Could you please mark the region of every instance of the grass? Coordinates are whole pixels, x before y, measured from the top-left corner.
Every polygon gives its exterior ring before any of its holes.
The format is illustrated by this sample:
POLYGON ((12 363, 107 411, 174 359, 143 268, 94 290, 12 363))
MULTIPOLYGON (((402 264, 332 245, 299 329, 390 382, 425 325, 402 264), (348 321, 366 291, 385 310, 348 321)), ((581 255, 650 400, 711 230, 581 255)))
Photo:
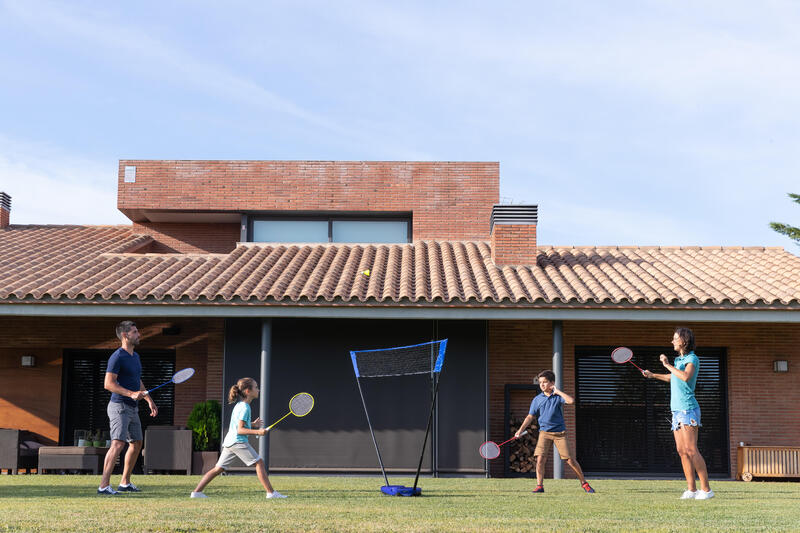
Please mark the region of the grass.
MULTIPOLYGON (((717 497, 707 501, 682 501, 678 498, 686 486, 679 480, 593 480, 597 494, 584 494, 576 480, 545 480, 546 494, 532 495, 533 481, 525 479, 422 478, 423 496, 416 498, 387 497, 378 492, 382 479, 369 477, 270 476, 275 487, 290 498, 283 500, 267 500, 255 476, 220 476, 206 489, 209 499, 198 500, 187 497, 199 478, 195 476, 137 476, 134 480, 144 492, 107 498, 94 495, 100 476, 50 475, 1 475, 0 480, 0 531, 179 531, 184 532, 231 531, 571 531, 800 531, 800 483, 712 482, 717 497)), ((394 477, 393 483, 410 485, 414 480, 394 477)))

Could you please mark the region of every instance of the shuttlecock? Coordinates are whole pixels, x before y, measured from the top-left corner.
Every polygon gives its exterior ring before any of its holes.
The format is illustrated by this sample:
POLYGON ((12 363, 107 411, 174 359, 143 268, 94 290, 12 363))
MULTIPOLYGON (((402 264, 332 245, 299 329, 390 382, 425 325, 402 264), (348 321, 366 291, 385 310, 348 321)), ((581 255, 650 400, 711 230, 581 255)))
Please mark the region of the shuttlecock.
POLYGON ((370 274, 370 270, 368 269, 362 272, 365 276, 369 276, 370 274))

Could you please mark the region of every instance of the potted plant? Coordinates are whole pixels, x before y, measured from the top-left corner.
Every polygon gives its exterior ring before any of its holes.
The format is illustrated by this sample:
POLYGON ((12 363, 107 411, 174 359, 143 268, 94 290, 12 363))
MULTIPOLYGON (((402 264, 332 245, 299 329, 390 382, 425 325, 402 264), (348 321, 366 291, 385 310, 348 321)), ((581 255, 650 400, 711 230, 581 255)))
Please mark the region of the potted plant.
POLYGON ((188 418, 187 427, 193 431, 193 445, 192 474, 203 474, 214 467, 218 459, 221 433, 221 404, 215 400, 208 400, 195 404, 188 418))

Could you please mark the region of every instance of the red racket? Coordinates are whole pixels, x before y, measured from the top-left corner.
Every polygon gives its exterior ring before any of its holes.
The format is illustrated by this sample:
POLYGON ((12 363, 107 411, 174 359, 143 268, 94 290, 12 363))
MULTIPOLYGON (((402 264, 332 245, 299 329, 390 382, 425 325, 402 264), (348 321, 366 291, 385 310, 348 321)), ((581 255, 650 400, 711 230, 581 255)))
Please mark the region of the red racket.
POLYGON ((612 359, 615 363, 622 364, 629 362, 635 366, 642 374, 645 371, 637 365, 631 361, 633 354, 632 350, 626 347, 618 347, 612 351, 611 356, 612 359))
MULTIPOLYGON (((480 455, 485 459, 493 459, 497 458, 500 454, 500 447, 509 442, 516 439, 516 436, 499 444, 492 441, 487 441, 482 444, 479 449, 480 455)), ((527 430, 520 434, 520 437, 528 433, 527 430)))

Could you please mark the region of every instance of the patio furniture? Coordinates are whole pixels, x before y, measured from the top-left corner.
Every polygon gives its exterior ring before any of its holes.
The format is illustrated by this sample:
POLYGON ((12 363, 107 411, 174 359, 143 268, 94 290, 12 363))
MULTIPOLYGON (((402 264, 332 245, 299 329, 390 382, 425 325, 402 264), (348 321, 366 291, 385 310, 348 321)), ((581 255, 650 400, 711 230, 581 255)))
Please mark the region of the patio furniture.
POLYGON ((800 478, 800 447, 780 446, 739 446, 737 452, 737 478, 749 482, 755 477, 762 478, 768 477, 773 478, 800 478))
POLYGON ((143 470, 145 474, 160 471, 181 471, 187 475, 191 474, 192 462, 192 431, 180 426, 151 426, 146 427, 143 452, 143 470))
POLYGON ((108 449, 107 447, 50 446, 44 446, 39 449, 38 460, 38 473, 42 474, 54 471, 82 471, 89 470, 94 475, 102 472, 104 459, 108 449))
POLYGON ((8 470, 10 474, 17 474, 20 470, 24 470, 29 474, 36 466, 36 449, 40 444, 32 439, 32 434, 26 431, 17 429, 0 429, 0 473, 4 470, 8 470))

